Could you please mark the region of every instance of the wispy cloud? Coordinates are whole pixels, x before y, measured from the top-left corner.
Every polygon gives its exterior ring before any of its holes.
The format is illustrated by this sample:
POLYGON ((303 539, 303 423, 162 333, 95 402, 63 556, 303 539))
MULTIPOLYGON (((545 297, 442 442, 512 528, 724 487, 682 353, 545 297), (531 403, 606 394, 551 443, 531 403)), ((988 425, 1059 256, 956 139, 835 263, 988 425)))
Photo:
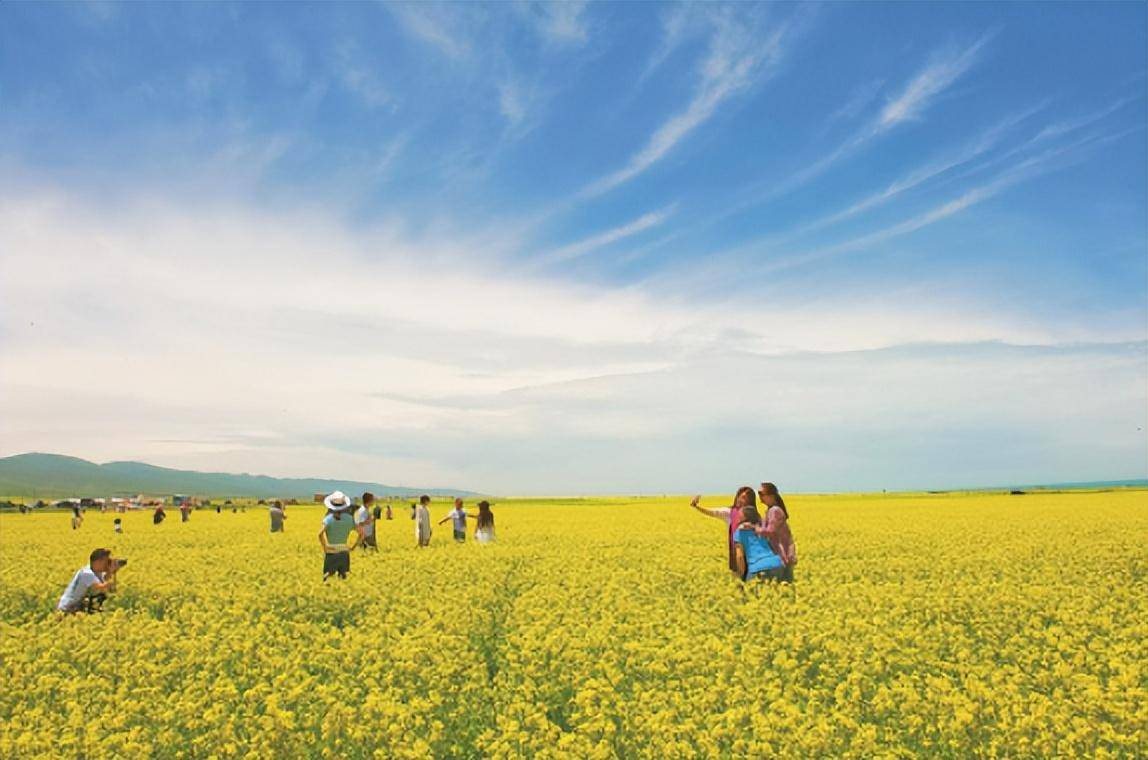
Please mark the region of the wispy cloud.
POLYGON ((1119 99, 1108 106, 1079 117, 1064 120, 1050 124, 1041 130, 1034 138, 1034 142, 1055 138, 1078 130, 1098 122, 1117 112, 1125 106, 1137 100, 1143 99, 1143 94, 1119 99))
POLYGON ((985 130, 962 150, 951 156, 921 166, 896 180, 882 190, 872 194, 840 211, 802 225, 790 231, 786 237, 803 234, 830 226, 882 205, 901 195, 974 160, 997 146, 1008 131, 1047 107, 1048 100, 1037 105, 1012 114, 985 130))
POLYGON ((662 159, 683 140, 712 117, 726 101, 758 84, 782 58, 804 15, 777 24, 771 32, 762 35, 755 25, 732 15, 727 7, 721 12, 707 14, 706 19, 712 27, 707 55, 701 60, 698 73, 699 81, 692 98, 685 108, 660 125, 623 167, 591 183, 579 194, 584 198, 600 195, 640 175, 662 159))
POLYGON ((553 250, 534 259, 533 264, 540 266, 546 266, 569 261, 586 255, 598 249, 661 225, 673 214, 676 207, 672 205, 665 208, 645 214, 632 221, 580 241, 553 250))
POLYGON ((448 58, 457 60, 469 57, 471 50, 470 40, 466 32, 467 22, 459 7, 452 4, 435 3, 393 2, 384 5, 411 36, 436 49, 448 58))
POLYGON ((352 41, 346 41, 338 49, 337 74, 343 87, 355 96, 369 109, 378 109, 392 104, 392 96, 388 88, 383 82, 374 67, 366 60, 360 47, 352 41))
POLYGON ((871 102, 877 98, 885 84, 885 79, 877 78, 857 85, 845 102, 826 117, 826 129, 835 122, 852 120, 859 116, 871 102))
POLYGON ((876 126, 880 132, 905 121, 918 118, 934 98, 947 89, 978 62, 983 47, 1000 31, 998 29, 987 32, 971 45, 963 48, 947 48, 935 54, 932 61, 910 81, 900 94, 890 100, 880 114, 876 126))
POLYGON ((740 192, 741 199, 730 203, 721 211, 695 224, 695 229, 707 227, 750 209, 787 195, 824 174, 830 169, 903 121, 918 117, 937 96, 954 83, 977 62, 982 48, 996 35, 998 30, 990 30, 969 46, 962 48, 947 47, 934 53, 930 62, 912 78, 899 95, 892 99, 877 117, 823 155, 783 179, 764 179, 754 183, 740 192))
POLYGON ((669 59, 672 54, 688 39, 704 30, 703 24, 699 23, 700 14, 704 12, 704 5, 690 3, 677 3, 664 6, 661 18, 662 24, 662 35, 658 46, 649 59, 638 81, 639 86, 669 59))
POLYGON ((844 253, 866 249, 889 240, 909 234, 939 222, 994 197, 1012 186, 1079 161, 1083 156, 1082 149, 1095 147, 1127 135, 1130 130, 1096 137, 1089 137, 1070 144, 1056 147, 1026 158, 1002 171, 988 181, 964 192, 958 196, 925 212, 888 227, 802 254, 766 263, 762 271, 771 271, 809 263, 844 253))
POLYGON ((527 7, 535 20, 535 27, 540 36, 550 45, 561 46, 581 45, 587 41, 589 34, 588 24, 585 12, 587 3, 582 0, 569 0, 562 2, 541 2, 529 3, 527 7))
POLYGON ((902 122, 920 117, 934 99, 953 84, 976 63, 983 48, 998 32, 989 31, 968 47, 960 48, 947 47, 934 53, 929 63, 910 80, 900 93, 889 101, 877 117, 825 155, 781 182, 773 183, 773 187, 764 199, 759 198, 753 202, 758 203, 790 192, 824 173, 843 159, 902 122))

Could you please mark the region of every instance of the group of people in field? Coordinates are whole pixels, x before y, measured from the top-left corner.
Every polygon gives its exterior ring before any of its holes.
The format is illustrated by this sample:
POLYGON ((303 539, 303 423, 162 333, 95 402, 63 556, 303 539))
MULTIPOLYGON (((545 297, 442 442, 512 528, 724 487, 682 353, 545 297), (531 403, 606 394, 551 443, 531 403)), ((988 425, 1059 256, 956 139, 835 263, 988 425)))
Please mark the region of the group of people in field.
MULTIPOLYGON (((323 581, 328 580, 333 574, 344 580, 350 571, 350 554, 353 548, 378 551, 376 524, 383 517, 384 511, 377 503, 373 493, 364 493, 359 507, 352 516, 348 515, 353 505, 351 499, 340 491, 334 491, 323 500, 326 510, 318 536, 323 552, 323 581)), ((474 538, 480 544, 492 543, 495 539, 494 516, 489 502, 484 500, 478 503, 478 512, 474 515, 467 513, 462 498, 456 498, 452 510, 436 524, 452 522, 454 541, 461 543, 467 541, 467 522, 473 520, 475 524, 474 538)), ((428 495, 422 495, 417 503, 412 503, 410 518, 413 522, 417 548, 423 548, 430 544, 433 529, 429 507, 431 499, 428 495)), ((388 503, 385 509, 385 518, 390 521, 394 516, 388 503)))
POLYGON ((797 559, 796 546, 788 522, 789 514, 783 498, 775 485, 770 482, 762 482, 756 493, 751 486, 742 486, 737 491, 730 507, 708 508, 701 506, 701 496, 695 496, 689 504, 704 515, 724 521, 728 528, 728 559, 730 571, 744 581, 759 579, 792 583, 797 559))
MULTIPOLYGON (((738 489, 730 507, 704 508, 699 495, 692 498, 690 506, 704 515, 722 520, 726 526, 729 570, 745 583, 756 579, 792 583, 797 559, 796 545, 789 525, 789 514, 784 500, 774 483, 762 482, 757 490, 745 485, 738 489)), ((350 571, 350 553, 355 547, 365 552, 378 549, 376 528, 379 520, 393 520, 391 504, 380 505, 372 493, 363 493, 359 507, 352 513, 353 501, 339 490, 324 498, 325 513, 318 536, 323 553, 323 581, 335 575, 344 580, 350 571)), ((56 606, 61 613, 99 610, 107 594, 115 589, 116 573, 126 561, 113 558, 110 550, 102 548, 91 552, 89 565, 77 571, 56 606)), ((481 544, 493 543, 495 536, 494 518, 489 501, 479 501, 476 514, 467 513, 462 499, 455 499, 453 509, 435 524, 451 522, 454 540, 461 543, 467 541, 468 521, 475 522, 474 539, 481 544)), ((431 497, 424 495, 410 505, 417 548, 429 546, 433 528, 429 508, 431 497)), ((276 500, 270 506, 271 533, 282 532, 287 517, 282 503, 276 500)), ((77 508, 73 514, 73 529, 78 528, 83 516, 77 508)), ((158 525, 164 518, 161 507, 153 521, 158 525)), ((117 533, 122 532, 121 520, 116 518, 114 528, 117 533)))

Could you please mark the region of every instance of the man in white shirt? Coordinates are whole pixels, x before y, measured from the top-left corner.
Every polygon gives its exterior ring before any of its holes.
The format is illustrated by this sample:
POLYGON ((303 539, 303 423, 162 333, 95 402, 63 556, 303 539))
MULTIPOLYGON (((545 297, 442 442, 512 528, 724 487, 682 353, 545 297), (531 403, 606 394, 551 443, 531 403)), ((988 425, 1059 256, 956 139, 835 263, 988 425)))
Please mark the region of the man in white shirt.
POLYGON ((115 590, 117 572, 123 562, 112 558, 110 549, 100 548, 91 552, 89 565, 77 571, 58 602, 57 611, 64 613, 74 613, 82 610, 89 613, 100 611, 107 594, 115 590))
POLYGON ((357 508, 354 514, 354 523, 358 536, 357 547, 363 551, 367 550, 368 534, 371 518, 369 502, 364 499, 362 504, 357 508))

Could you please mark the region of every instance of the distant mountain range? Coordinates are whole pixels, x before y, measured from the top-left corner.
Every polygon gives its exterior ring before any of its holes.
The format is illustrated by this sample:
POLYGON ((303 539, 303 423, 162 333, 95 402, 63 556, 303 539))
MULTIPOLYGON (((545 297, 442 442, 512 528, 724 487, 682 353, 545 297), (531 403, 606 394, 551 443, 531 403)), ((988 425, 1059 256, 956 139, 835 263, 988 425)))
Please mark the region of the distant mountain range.
POLYGON ((313 494, 341 490, 350 495, 358 495, 367 490, 379 496, 400 496, 426 493, 437 496, 472 496, 476 493, 452 489, 390 486, 383 484, 344 480, 309 478, 277 478, 261 475, 196 472, 166 468, 130 461, 98 464, 74 457, 40 453, 30 453, 0 458, 0 496, 25 498, 84 497, 143 494, 154 495, 182 494, 217 497, 293 498, 310 500, 313 494))

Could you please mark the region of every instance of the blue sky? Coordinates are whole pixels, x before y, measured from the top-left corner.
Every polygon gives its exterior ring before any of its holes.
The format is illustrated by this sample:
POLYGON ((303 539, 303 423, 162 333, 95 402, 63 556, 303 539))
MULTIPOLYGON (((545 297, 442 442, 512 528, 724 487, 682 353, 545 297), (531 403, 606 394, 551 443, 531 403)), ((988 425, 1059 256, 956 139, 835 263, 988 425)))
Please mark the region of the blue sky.
POLYGON ((1138 3, 733 5, 607 4, 87 4, 0 5, 0 455, 33 449, 201 468, 353 477, 504 492, 714 491, 768 478, 791 490, 936 487, 1147 476, 1148 354, 1146 7, 1138 3))

